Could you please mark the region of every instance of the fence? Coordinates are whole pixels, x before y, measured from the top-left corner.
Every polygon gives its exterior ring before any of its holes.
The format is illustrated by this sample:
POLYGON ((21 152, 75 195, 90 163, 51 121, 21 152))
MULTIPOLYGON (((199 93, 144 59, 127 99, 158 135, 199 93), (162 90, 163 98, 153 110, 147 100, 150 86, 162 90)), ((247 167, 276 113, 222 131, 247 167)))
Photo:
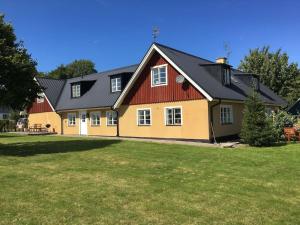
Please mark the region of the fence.
POLYGON ((0 120, 0 132, 5 132, 16 131, 16 122, 11 120, 0 120))

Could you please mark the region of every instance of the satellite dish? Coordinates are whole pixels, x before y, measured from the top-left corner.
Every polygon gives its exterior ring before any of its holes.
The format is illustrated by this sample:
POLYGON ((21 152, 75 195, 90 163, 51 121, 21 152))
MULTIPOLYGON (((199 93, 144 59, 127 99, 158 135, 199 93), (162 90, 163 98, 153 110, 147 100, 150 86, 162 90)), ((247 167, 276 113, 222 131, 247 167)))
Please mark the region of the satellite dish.
POLYGON ((182 75, 177 75, 176 79, 176 83, 182 84, 185 80, 184 76, 182 75))

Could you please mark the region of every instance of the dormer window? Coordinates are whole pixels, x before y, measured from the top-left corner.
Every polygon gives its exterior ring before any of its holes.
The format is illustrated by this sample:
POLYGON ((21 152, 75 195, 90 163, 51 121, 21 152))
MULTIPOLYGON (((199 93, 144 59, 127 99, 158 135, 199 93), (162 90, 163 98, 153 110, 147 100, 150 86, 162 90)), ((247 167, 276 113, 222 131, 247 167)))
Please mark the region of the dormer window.
POLYGON ((37 98, 37 103, 39 104, 44 102, 44 95, 43 94, 39 94, 37 98))
POLYGON ((224 71, 224 85, 230 85, 231 83, 231 73, 230 68, 225 68, 224 71))
POLYGON ((159 65, 161 66, 156 66, 151 68, 151 85, 152 87, 159 86, 167 85, 167 65, 159 65))
POLYGON ((72 98, 77 98, 81 96, 81 88, 80 84, 73 84, 72 87, 72 98))
POLYGON ((121 77, 114 77, 116 78, 111 78, 111 91, 113 92, 117 92, 121 91, 121 77))

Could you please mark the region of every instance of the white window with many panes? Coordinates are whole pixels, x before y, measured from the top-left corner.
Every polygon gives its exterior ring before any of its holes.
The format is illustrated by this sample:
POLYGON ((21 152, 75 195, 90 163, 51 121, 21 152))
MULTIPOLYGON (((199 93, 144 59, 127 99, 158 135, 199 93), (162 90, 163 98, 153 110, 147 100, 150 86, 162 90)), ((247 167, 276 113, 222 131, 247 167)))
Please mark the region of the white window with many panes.
POLYGON ((68 113, 68 126, 75 126, 76 124, 76 113, 68 113))
POLYGON ((115 78, 112 78, 111 81, 111 90, 112 92, 116 92, 121 91, 121 78, 119 77, 115 78))
POLYGON ((230 105, 221 105, 220 108, 220 118, 221 124, 232 124, 233 122, 233 113, 232 106, 230 105))
POLYGON ((165 124, 168 125, 182 125, 182 107, 169 107, 165 108, 165 124))
POLYGON ((108 111, 107 113, 106 111, 107 125, 110 126, 117 125, 117 112, 115 111, 108 111))
POLYGON ((138 109, 137 112, 137 124, 140 126, 144 126, 151 125, 151 109, 138 109))
POLYGON ((75 98, 80 97, 80 92, 81 94, 80 88, 80 84, 73 84, 72 87, 72 97, 75 98))
POLYGON ((100 121, 101 113, 99 112, 91 112, 90 115, 90 120, 91 126, 100 126, 100 121))
POLYGON ((159 65, 161 66, 156 66, 151 68, 151 86, 153 87, 158 86, 167 85, 167 65, 159 65))

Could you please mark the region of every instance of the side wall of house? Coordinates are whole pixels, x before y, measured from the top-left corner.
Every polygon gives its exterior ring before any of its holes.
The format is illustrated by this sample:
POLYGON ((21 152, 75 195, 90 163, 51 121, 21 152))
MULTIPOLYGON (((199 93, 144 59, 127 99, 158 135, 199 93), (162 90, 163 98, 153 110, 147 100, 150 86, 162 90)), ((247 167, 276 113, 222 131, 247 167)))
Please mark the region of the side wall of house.
POLYGON ((47 125, 45 124, 49 124, 51 125, 49 129, 47 130, 50 132, 55 132, 59 134, 61 134, 61 120, 59 115, 55 112, 42 112, 40 113, 33 113, 29 114, 28 119, 28 123, 29 127, 31 127, 35 124, 40 124, 44 127, 47 125))
POLYGON ((163 103, 159 103, 136 105, 122 105, 119 110, 120 117, 119 120, 120 127, 119 130, 120 136, 131 137, 163 138, 186 139, 194 139, 209 140, 209 125, 208 104, 207 100, 203 99, 201 100, 183 101, 163 103), (165 107, 181 107, 182 111, 182 125, 178 126, 169 126, 165 124, 165 107), (151 125, 147 126, 142 126, 138 125, 137 116, 137 110, 145 108, 151 110, 151 125))
MULTIPOLYGON (((111 110, 105 110, 101 109, 103 110, 87 110, 87 119, 86 117, 87 125, 87 135, 111 136, 116 136, 117 134, 117 126, 115 125, 107 125, 106 112, 111 110), (94 126, 96 125, 91 125, 91 119, 89 115, 93 112, 100 113, 100 125, 94 126)), ((80 111, 71 111, 69 112, 65 112, 61 113, 63 126, 63 134, 70 135, 79 135, 80 133, 80 121, 79 114, 80 116, 80 111), (71 113, 75 113, 76 115, 76 124, 72 126, 68 124, 68 114, 71 113)))

